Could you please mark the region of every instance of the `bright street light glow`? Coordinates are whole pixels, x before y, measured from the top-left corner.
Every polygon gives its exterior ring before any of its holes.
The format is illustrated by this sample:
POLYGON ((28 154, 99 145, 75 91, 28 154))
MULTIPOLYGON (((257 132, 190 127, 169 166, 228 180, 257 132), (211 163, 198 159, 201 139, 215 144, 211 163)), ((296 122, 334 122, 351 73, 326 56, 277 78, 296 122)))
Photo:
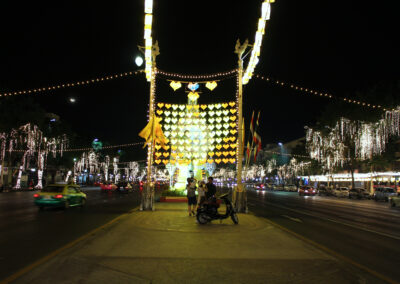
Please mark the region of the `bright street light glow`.
POLYGON ((138 55, 135 59, 135 62, 138 67, 140 67, 143 63, 143 58, 139 56, 138 55))
POLYGON ((71 103, 75 103, 76 101, 76 99, 74 98, 69 98, 69 100, 71 103))
POLYGON ((277 144, 280 146, 284 145, 280 142, 277 144))

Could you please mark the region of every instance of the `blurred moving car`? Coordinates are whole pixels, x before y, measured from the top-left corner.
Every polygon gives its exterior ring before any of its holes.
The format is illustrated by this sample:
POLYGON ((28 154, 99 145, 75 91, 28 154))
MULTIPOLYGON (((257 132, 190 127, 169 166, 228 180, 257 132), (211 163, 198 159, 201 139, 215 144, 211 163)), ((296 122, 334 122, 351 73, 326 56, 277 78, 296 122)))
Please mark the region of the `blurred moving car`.
POLYGON ((121 193, 129 193, 133 191, 133 187, 132 186, 129 182, 125 181, 121 181, 115 186, 117 186, 116 190, 121 193))
POLYGON ((331 188, 323 186, 320 186, 318 189, 318 195, 320 196, 324 195, 327 196, 332 195, 332 191, 331 188))
POLYGON ((370 193, 365 190, 366 189, 360 188, 354 188, 349 190, 349 196, 348 194, 349 199, 370 199, 370 193))
POLYGON ((389 201, 390 207, 400 207, 400 193, 399 193, 395 196, 393 196, 389 197, 389 201))
POLYGON ((102 192, 108 192, 106 191, 110 192, 113 191, 117 189, 117 186, 114 184, 110 182, 105 182, 107 183, 101 183, 100 186, 102 192))
POLYGON ((266 188, 265 184, 261 183, 258 183, 254 185, 254 188, 257 190, 266 190, 266 188))
POLYGON ((301 186, 298 191, 299 192, 299 196, 313 196, 317 193, 316 192, 315 188, 314 188, 310 186, 301 186))
POLYGON ((390 197, 394 197, 397 196, 397 193, 394 188, 388 187, 378 187, 374 189, 376 190, 375 191, 373 195, 373 199, 376 201, 382 200, 386 202, 388 202, 390 197))
POLYGON ((346 199, 349 195, 349 188, 345 187, 339 187, 334 189, 333 188, 332 194, 337 197, 341 198, 342 197, 346 197, 346 199))
POLYGON ((288 184, 290 185, 285 185, 285 190, 291 192, 297 192, 297 186, 293 184, 288 184))
POLYGON ((78 185, 57 184, 53 184, 45 187, 38 193, 34 194, 34 202, 40 209, 44 209, 46 207, 62 207, 66 209, 72 206, 79 206, 83 207, 86 203, 87 195, 83 193, 78 185))

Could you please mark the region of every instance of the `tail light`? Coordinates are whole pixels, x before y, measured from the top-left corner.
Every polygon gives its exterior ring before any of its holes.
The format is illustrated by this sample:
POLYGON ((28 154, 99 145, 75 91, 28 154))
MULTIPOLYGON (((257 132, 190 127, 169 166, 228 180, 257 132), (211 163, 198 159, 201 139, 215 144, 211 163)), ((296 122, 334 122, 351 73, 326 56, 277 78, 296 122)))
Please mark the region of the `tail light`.
POLYGON ((40 195, 36 193, 36 194, 33 195, 34 198, 39 198, 40 196, 40 195))
POLYGON ((306 193, 308 193, 308 190, 305 190, 306 193))
POLYGON ((57 194, 59 195, 55 195, 54 198, 59 199, 63 198, 63 195, 57 194))

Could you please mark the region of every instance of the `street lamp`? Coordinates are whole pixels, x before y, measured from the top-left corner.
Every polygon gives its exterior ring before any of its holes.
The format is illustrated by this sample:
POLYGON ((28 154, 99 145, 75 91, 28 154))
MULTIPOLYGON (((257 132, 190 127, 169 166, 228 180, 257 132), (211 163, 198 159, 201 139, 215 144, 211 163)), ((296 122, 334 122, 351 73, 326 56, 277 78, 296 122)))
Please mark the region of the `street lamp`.
POLYGON ((143 58, 141 56, 137 56, 135 59, 135 62, 138 67, 140 67, 143 63, 143 58))
POLYGON ((281 148, 283 145, 280 141, 278 144, 281 148))
POLYGON ((69 97, 69 102, 74 103, 76 102, 76 99, 72 97, 70 99, 69 97))

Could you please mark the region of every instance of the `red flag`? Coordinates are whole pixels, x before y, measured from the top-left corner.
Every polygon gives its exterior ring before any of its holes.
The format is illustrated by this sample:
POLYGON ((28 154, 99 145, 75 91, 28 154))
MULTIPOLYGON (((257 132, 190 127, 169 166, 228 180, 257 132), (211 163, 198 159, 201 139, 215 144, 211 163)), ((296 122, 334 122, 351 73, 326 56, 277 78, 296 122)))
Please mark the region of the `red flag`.
POLYGON ((254 112, 253 110, 250 126, 250 131, 252 135, 254 131, 254 125, 253 127, 254 121, 254 112))
POLYGON ((262 147, 261 141, 261 137, 256 133, 255 132, 253 139, 254 143, 258 146, 257 147, 254 151, 254 160, 256 163, 256 158, 258 154, 262 147))

